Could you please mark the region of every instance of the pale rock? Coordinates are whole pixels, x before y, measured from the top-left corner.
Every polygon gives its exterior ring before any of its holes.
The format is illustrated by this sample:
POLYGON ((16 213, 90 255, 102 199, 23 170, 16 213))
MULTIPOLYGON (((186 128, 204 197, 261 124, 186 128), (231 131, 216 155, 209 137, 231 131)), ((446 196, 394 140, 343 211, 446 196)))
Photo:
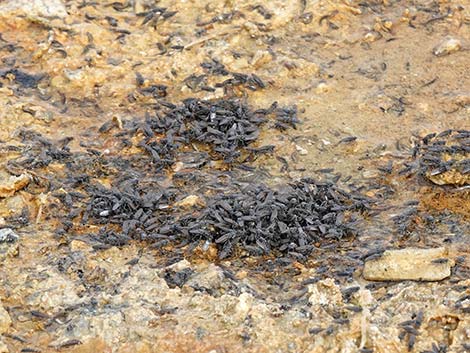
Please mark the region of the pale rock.
POLYGON ((178 172, 183 169, 185 165, 181 162, 179 161, 173 164, 173 170, 174 172, 178 172))
POLYGON ((283 26, 287 25, 292 22, 294 18, 298 17, 298 3, 294 1, 276 0, 271 0, 269 3, 269 10, 273 16, 269 21, 273 28, 279 28, 283 26))
POLYGON ((191 266, 190 262, 185 259, 182 260, 177 262, 167 267, 167 269, 170 269, 176 272, 178 272, 191 267, 191 266))
POLYGON ((30 179, 29 175, 25 174, 23 174, 17 177, 15 176, 11 176, 6 180, 2 180, 0 183, 0 197, 8 197, 12 196, 15 192, 22 189, 29 184, 30 180, 30 179))
POLYGON ((321 82, 316 86, 315 91, 318 94, 320 94, 329 92, 331 89, 329 85, 324 82, 321 82))
POLYGON ((93 250, 93 247, 86 243, 86 242, 79 240, 72 240, 70 243, 70 250, 73 251, 80 251, 89 252, 93 250))
POLYGON ((85 74, 83 70, 77 69, 79 70, 74 70, 64 69, 64 76, 71 81, 79 81, 84 79, 85 74))
POLYGON ((324 306, 334 306, 341 305, 343 301, 340 287, 335 284, 334 279, 328 278, 314 284, 308 285, 309 301, 313 306, 317 305, 324 306))
POLYGON ((258 50, 255 54, 251 62, 251 63, 255 68, 259 68, 271 62, 272 60, 272 56, 268 51, 262 50, 258 50))
POLYGON ((366 262, 364 266, 363 276, 366 280, 389 281, 411 280, 420 281, 438 281, 449 277, 451 273, 451 267, 455 264, 452 260, 448 258, 448 250, 444 248, 428 249, 408 248, 406 249, 385 251, 381 257, 366 262))
POLYGON ((45 270, 42 268, 37 268, 37 272, 41 274, 43 278, 31 280, 31 287, 36 290, 25 298, 27 304, 33 307, 40 307, 46 310, 50 310, 79 304, 85 301, 85 298, 80 298, 77 293, 77 289, 74 284, 74 282, 61 274, 51 270, 45 270))
POLYGON ((307 155, 308 153, 308 151, 302 147, 298 145, 295 145, 296 150, 298 151, 300 155, 307 155))
POLYGON ((462 46, 460 40, 453 38, 446 38, 446 39, 434 48, 433 51, 434 55, 439 56, 437 57, 444 56, 445 56, 455 52, 461 50, 462 46))
POLYGON ((373 170, 367 170, 362 173, 363 177, 367 179, 371 178, 375 178, 379 176, 379 173, 377 171, 373 170))
POLYGON ((380 32, 375 31, 371 31, 367 33, 366 34, 363 39, 366 42, 374 42, 382 38, 382 36, 380 32))
POLYGON ((237 314, 240 318, 244 318, 248 314, 251 309, 252 308, 254 299, 252 295, 248 293, 243 293, 239 296, 238 301, 236 305, 235 310, 237 314))
POLYGON ((361 315, 360 314, 359 328, 361 332, 361 338, 360 347, 365 347, 367 340, 370 335, 370 331, 373 330, 373 326, 370 323, 371 312, 370 308, 377 303, 369 289, 361 289, 356 293, 356 298, 359 304, 363 309, 361 315))
POLYGON ((8 353, 10 352, 6 344, 0 339, 0 353, 8 353))
POLYGON ((0 334, 2 334, 6 332, 9 328, 11 324, 11 320, 9 315, 0 302, 0 334))
POLYGON ((175 206, 185 208, 190 208, 195 206, 199 206, 203 207, 205 204, 205 203, 199 196, 195 195, 190 195, 175 203, 175 206))
POLYGON ((67 16, 67 14, 65 6, 61 0, 8 0, 4 1, 0 1, 0 14, 16 11, 23 13, 31 17, 44 17, 48 18, 56 17, 63 18, 67 16))
POLYGON ((148 327, 152 320, 157 320, 159 319, 151 309, 141 306, 139 307, 132 307, 125 309, 123 313, 125 318, 126 324, 129 328, 129 335, 133 336, 133 338, 137 339, 140 337, 145 337, 148 332, 148 327))
POLYGON ((370 290, 366 289, 361 289, 357 292, 356 296, 357 300, 361 307, 371 307, 376 304, 376 301, 372 294, 370 290))
POLYGON ((157 269, 152 269, 139 267, 135 266, 136 271, 132 271, 131 275, 126 278, 122 283, 120 287, 121 291, 120 295, 114 297, 115 304, 124 304, 137 301, 146 300, 149 298, 165 297, 166 296, 170 297, 176 295, 180 288, 170 290, 165 280, 159 277, 157 269))
MULTIPOLYGON (((94 338, 99 337, 109 344, 112 345, 117 345, 122 337, 129 337, 129 331, 128 327, 125 323, 124 312, 116 310, 116 311, 101 312, 92 316, 90 315, 82 315, 74 321, 74 325, 71 327, 72 331, 67 331, 67 334, 73 337, 79 337, 82 342, 94 338)), ((56 341, 50 343, 51 346, 57 346, 64 342, 64 338, 61 338, 56 341)))
POLYGON ((225 277, 222 269, 214 264, 210 264, 206 269, 200 272, 199 271, 194 275, 191 278, 186 284, 191 287, 195 286, 210 289, 217 289, 222 287, 225 277))

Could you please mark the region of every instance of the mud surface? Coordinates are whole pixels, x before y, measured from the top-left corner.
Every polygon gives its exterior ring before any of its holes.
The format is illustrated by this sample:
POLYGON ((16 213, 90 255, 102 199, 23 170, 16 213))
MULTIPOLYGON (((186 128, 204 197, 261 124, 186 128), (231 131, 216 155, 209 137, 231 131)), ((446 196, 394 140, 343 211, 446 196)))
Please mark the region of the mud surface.
MULTIPOLYGON (((348 2, 332 1, 224 1, 135 1, 125 2, 54 1, 49 3, 0 1, 0 267, 0 352, 235 352, 470 352, 469 168, 470 88, 470 5, 463 1, 348 2), (265 249, 271 243, 246 240, 221 256, 226 238, 200 237, 194 243, 179 235, 164 244, 145 237, 119 237, 124 223, 110 222, 106 208, 82 221, 92 195, 89 187, 125 187, 123 176, 131 174, 153 194, 157 187, 177 195, 157 204, 168 222, 211 204, 216 188, 229 189, 236 185, 257 185, 288 193, 283 186, 309 177, 319 185, 333 185, 345 195, 360 195, 361 212, 351 220, 344 235, 330 237, 318 226, 319 239, 265 249), (235 100, 268 119, 259 126, 259 136, 240 141, 229 154, 214 136, 175 133, 181 144, 177 150, 158 150, 158 159, 146 146, 160 147, 169 126, 150 125, 150 133, 144 124, 183 104, 186 98, 215 102, 235 100), (438 282, 373 282, 362 279, 363 262, 379 257, 385 249, 446 247, 453 265, 450 277, 438 282), (200 165, 193 156, 209 155, 200 165), (300 124, 290 118, 293 111, 300 124)), ((336 227, 352 219, 342 208, 334 208, 335 218, 336 227)))

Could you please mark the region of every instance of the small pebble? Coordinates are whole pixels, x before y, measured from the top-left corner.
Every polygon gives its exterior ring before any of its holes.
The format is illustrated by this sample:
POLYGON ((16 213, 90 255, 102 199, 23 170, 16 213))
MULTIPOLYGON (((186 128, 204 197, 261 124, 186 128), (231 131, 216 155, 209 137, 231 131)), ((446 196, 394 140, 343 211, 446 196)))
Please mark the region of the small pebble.
POLYGON ((439 57, 444 56, 445 56, 458 51, 462 48, 461 42, 457 39, 453 38, 447 38, 433 49, 434 56, 435 55, 439 57))
POLYGON ((295 145, 296 150, 298 151, 300 155, 307 155, 308 153, 308 151, 302 147, 298 145, 295 145))
POLYGON ((13 242, 19 239, 19 236, 10 228, 2 228, 4 229, 0 229, 0 242, 13 242))

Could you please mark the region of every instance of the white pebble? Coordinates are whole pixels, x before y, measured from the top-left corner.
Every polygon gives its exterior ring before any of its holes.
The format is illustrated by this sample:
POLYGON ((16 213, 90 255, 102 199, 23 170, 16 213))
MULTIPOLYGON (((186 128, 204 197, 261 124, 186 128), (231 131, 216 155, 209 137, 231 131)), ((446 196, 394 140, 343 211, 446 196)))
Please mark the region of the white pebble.
POLYGON ((0 229, 0 242, 13 242, 19 239, 19 236, 10 228, 2 228, 4 229, 0 229))
POLYGON ((307 155, 308 153, 308 151, 302 147, 298 145, 295 145, 296 149, 299 153, 301 155, 307 155))
POLYGON ((461 43, 458 39, 452 38, 447 38, 433 49, 433 51, 434 55, 439 56, 445 56, 457 51, 458 51, 462 48, 461 43))

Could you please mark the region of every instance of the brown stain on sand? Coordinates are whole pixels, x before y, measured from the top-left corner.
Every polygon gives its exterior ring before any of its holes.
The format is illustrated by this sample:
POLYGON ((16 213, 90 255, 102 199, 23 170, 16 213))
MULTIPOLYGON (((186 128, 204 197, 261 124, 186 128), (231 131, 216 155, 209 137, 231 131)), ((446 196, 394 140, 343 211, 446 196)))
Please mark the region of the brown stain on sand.
POLYGON ((426 209, 430 211, 436 211, 440 212, 447 211, 461 215, 468 219, 470 216, 470 191, 463 190, 461 191, 448 191, 440 189, 436 191, 431 191, 423 193, 421 197, 421 205, 426 209))

